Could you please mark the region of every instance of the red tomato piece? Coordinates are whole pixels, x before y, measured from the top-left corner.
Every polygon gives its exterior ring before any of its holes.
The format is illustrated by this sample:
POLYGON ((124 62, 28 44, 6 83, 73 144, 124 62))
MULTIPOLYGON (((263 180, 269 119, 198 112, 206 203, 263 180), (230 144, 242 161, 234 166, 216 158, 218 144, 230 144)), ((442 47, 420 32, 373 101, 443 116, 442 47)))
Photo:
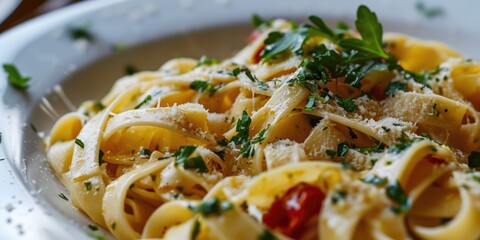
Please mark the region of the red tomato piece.
POLYGON ((289 237, 298 238, 301 234, 307 222, 313 217, 318 217, 319 213, 321 210, 325 194, 318 188, 306 183, 301 183, 291 188, 280 198, 275 201, 267 212, 263 215, 262 220, 267 226, 284 234, 289 237))

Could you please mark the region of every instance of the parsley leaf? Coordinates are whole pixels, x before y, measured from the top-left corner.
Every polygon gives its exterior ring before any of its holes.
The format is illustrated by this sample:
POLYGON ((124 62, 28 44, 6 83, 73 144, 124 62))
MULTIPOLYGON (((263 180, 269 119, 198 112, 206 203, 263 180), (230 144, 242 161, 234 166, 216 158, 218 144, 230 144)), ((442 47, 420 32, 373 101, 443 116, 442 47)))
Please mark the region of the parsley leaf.
POLYGON ((304 109, 304 111, 311 111, 313 110, 315 106, 315 102, 316 98, 314 95, 310 95, 308 98, 308 100, 306 105, 304 109))
POLYGON ((358 108, 353 100, 354 99, 348 98, 344 98, 346 99, 340 98, 337 99, 337 104, 341 107, 346 111, 349 112, 353 112, 358 109, 358 108))
POLYGON ((337 156, 340 156, 338 157, 343 158, 348 151, 349 149, 348 143, 347 142, 343 142, 339 144, 338 143, 336 154, 337 152, 337 156))
POLYGON ((177 157, 176 158, 175 161, 175 165, 182 163, 184 168, 187 169, 194 169, 196 173, 197 172, 204 172, 202 173, 208 172, 208 169, 202 157, 201 156, 191 157, 190 157, 196 149, 198 147, 194 146, 181 146, 179 150, 175 152, 173 156, 177 157))
POLYGON ((265 229, 264 229, 263 233, 259 236, 258 236, 257 240, 275 240, 277 239, 274 234, 272 234, 269 230, 265 229))
POLYGON ((347 193, 343 191, 337 191, 332 194, 331 199, 332 203, 335 204, 345 199, 347 195, 347 193))
POLYGON ((470 168, 476 168, 480 167, 480 152, 472 151, 468 158, 468 164, 470 168))
POLYGON ((73 40, 77 40, 84 39, 89 41, 93 40, 93 35, 89 32, 90 24, 85 24, 83 25, 70 27, 68 30, 68 32, 70 36, 73 40))
POLYGON ((309 28, 305 27, 299 27, 299 28, 289 31, 285 33, 276 31, 269 33, 268 38, 264 41, 265 47, 260 55, 264 63, 273 59, 277 59, 288 55, 288 51, 295 52, 293 53, 300 51, 309 33, 309 28))
POLYGON ((444 10, 440 7, 427 7, 424 2, 417 2, 416 7, 417 11, 427 18, 432 18, 440 16, 444 14, 444 10))
POLYGON ((14 87, 20 90, 25 90, 29 87, 28 84, 31 78, 29 77, 22 77, 20 73, 16 67, 12 64, 5 64, 4 63, 3 68, 5 72, 8 75, 7 79, 10 84, 14 87))
POLYGON ((204 200, 201 204, 191 209, 205 217, 207 217, 213 215, 219 215, 226 211, 227 211, 233 208, 233 205, 228 201, 224 200, 220 200, 216 198, 211 198, 204 200))
POLYGON ((151 156, 152 152, 152 151, 146 148, 142 148, 139 154, 141 158, 149 158, 151 156))
POLYGON ((259 15, 255 14, 253 14, 251 18, 251 21, 255 28, 259 28, 262 29, 267 28, 271 25, 271 21, 269 21, 262 19, 259 15))
POLYGON ((92 188, 92 183, 89 181, 85 182, 84 183, 85 187, 87 191, 90 191, 92 188))
POLYGON ((69 201, 69 199, 62 193, 61 192, 58 196, 64 200, 67 201, 69 201))
POLYGON ((381 24, 378 20, 376 14, 367 7, 361 4, 357 11, 357 19, 355 23, 356 27, 362 38, 363 39, 350 38, 339 41, 339 45, 345 48, 352 49, 356 50, 372 57, 390 58, 390 55, 384 50, 383 45, 382 36, 383 38, 383 29, 381 24))
POLYGON ((242 144, 249 141, 249 128, 251 123, 251 119, 248 115, 246 111, 243 111, 241 117, 237 122, 236 126, 236 130, 237 134, 236 135, 232 137, 231 142, 233 142, 237 145, 242 144))
POLYGON ((206 56, 205 55, 201 57, 198 62, 196 66, 194 67, 198 67, 204 65, 208 66, 218 64, 220 63, 220 60, 216 59, 210 59, 206 56))
POLYGON ((75 139, 75 144, 82 148, 83 150, 84 146, 84 145, 83 141, 79 139, 75 139))
POLYGON ((336 42, 340 40, 340 37, 329 27, 325 24, 324 20, 317 16, 310 16, 309 19, 317 28, 312 28, 312 31, 316 34, 320 35, 331 40, 332 42, 336 42))
POLYGON ((268 130, 270 126, 269 124, 268 126, 260 131, 256 136, 252 138, 251 143, 254 144, 262 142, 265 138, 266 133, 268 130))
POLYGON ((186 159, 183 163, 183 167, 186 169, 194 169, 196 173, 197 172, 206 173, 208 172, 208 169, 202 157, 200 156, 195 156, 197 157, 193 157, 186 159))
POLYGON ((398 181, 396 181, 388 186, 387 185, 386 192, 387 196, 393 201, 399 205, 395 206, 392 206, 391 210, 398 214, 403 213, 405 213, 409 211, 411 207, 411 203, 410 199, 406 193, 404 191, 398 181))
POLYGON ((137 105, 136 105, 134 109, 138 109, 143 105, 149 102, 152 98, 152 97, 151 95, 147 95, 144 100, 137 105))
POLYGON ((222 87, 222 85, 219 85, 213 86, 208 83, 208 81, 196 80, 190 84, 190 89, 193 89, 202 92, 206 90, 210 94, 208 95, 213 96, 216 91, 222 87))
POLYGON ((194 226, 191 233, 191 238, 189 239, 193 240, 196 240, 200 232, 201 223, 200 222, 198 219, 195 219, 194 226))
POLYGON ((387 86, 385 90, 385 94, 390 95, 396 95, 394 94, 398 91, 402 91, 405 92, 407 89, 407 84, 399 82, 390 82, 387 86))

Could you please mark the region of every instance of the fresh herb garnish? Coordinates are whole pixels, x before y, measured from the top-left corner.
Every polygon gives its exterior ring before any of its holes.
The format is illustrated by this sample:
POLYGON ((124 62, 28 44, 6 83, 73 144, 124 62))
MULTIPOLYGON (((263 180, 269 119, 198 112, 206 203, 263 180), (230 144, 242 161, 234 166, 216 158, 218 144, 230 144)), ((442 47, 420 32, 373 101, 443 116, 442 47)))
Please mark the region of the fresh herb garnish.
POLYGON ((201 92, 205 91, 205 90, 209 92, 210 96, 213 96, 216 91, 222 87, 222 85, 218 85, 214 86, 208 83, 208 81, 196 80, 189 85, 190 89, 193 89, 198 91, 201 92))
POLYGON ((28 82, 29 82, 31 78, 29 77, 23 77, 18 70, 13 64, 4 64, 3 67, 4 70, 7 75, 7 79, 10 84, 14 87, 20 90, 25 90, 29 87, 28 82))
POLYGON ((343 142, 337 145, 337 150, 336 152, 338 157, 342 158, 343 160, 343 158, 346 154, 350 148, 347 142, 343 142))
POLYGON ((91 239, 100 240, 107 240, 107 239, 100 231, 96 230, 94 231, 90 231, 87 233, 89 237, 93 238, 91 239))
POLYGON ((90 230, 95 231, 99 229, 98 226, 94 225, 90 225, 89 223, 88 227, 90 230))
POLYGON ((87 191, 90 191, 92 188, 92 183, 89 181, 85 182, 84 183, 85 187, 87 191))
POLYGON ((172 155, 176 157, 175 161, 175 165, 182 164, 185 169, 193 169, 197 172, 201 172, 204 173, 208 172, 208 169, 202 157, 201 156, 191 157, 190 157, 196 149, 198 147, 194 146, 182 146, 177 152, 172 155))
POLYGON ((476 168, 480 167, 480 152, 472 151, 468 158, 468 164, 470 168, 476 168))
POLYGON ((84 39, 88 41, 92 41, 93 40, 93 36, 90 32, 89 27, 90 29, 90 24, 83 24, 85 25, 74 26, 69 28, 68 31, 68 32, 70 36, 73 40, 77 40, 84 39))
POLYGON ((115 230, 116 226, 116 222, 113 222, 111 225, 112 230, 115 230))
POLYGON ((216 198, 210 198, 205 200, 200 204, 192 209, 193 210, 198 213, 205 217, 207 217, 213 215, 219 215, 226 211, 227 211, 233 208, 233 205, 228 201, 224 200, 220 200, 216 198))
POLYGON ((327 149, 326 152, 327 155, 333 158, 334 157, 336 156, 337 152, 335 150, 327 149))
POLYGON ((388 179, 387 178, 383 178, 373 175, 369 175, 360 180, 362 181, 362 182, 370 184, 377 186, 381 186, 386 184, 388 181, 388 179))
POLYGON ((424 2, 422 2, 420 1, 416 3, 416 8, 418 11, 420 13, 427 18, 431 18, 438 17, 444 14, 444 9, 443 9, 440 7, 427 7, 424 2))
POLYGON ((127 75, 132 75, 138 72, 139 72, 138 68, 130 64, 129 64, 127 65, 126 65, 124 70, 127 75))
POLYGON ((138 109, 143 105, 150 101, 152 98, 152 96, 151 95, 147 95, 144 100, 137 105, 136 105, 134 109, 138 109))
POLYGON ((75 144, 82 148, 83 150, 84 146, 84 145, 83 141, 79 139, 75 139, 75 144))
POLYGON ((343 191, 336 191, 338 192, 334 192, 331 197, 331 200, 333 204, 336 204, 341 201, 345 199, 347 195, 347 193, 343 191))
POLYGON ((216 59, 210 59, 206 56, 202 56, 199 60, 196 66, 197 67, 204 65, 208 66, 218 64, 220 63, 220 60, 216 59))
POLYGON ((69 201, 69 199, 62 193, 61 192, 58 196, 64 200, 67 201, 69 201))
POLYGON ((100 148, 99 153, 99 165, 100 165, 104 162, 103 159, 104 153, 100 148))
POLYGON ((310 95, 308 98, 308 100, 306 105, 304 109, 304 111, 311 111, 313 110, 315 106, 315 102, 316 98, 314 95, 310 95))
POLYGON ((236 77, 240 74, 241 70, 238 66, 237 68, 234 69, 231 74, 232 75, 236 77))
POLYGON ((258 236, 257 240, 275 240, 277 239, 274 234, 269 231, 270 230, 265 229, 264 230, 260 236, 258 236))
POLYGON ((265 138, 266 133, 268 130, 270 126, 269 124, 268 126, 260 131, 257 135, 252 138, 251 142, 252 144, 261 143, 265 138))
POLYGON ((196 240, 200 232, 201 223, 200 222, 198 219, 195 219, 193 228, 192 230, 190 239, 192 240, 196 240))
POLYGON ((96 111, 100 111, 104 109, 105 107, 101 101, 95 101, 93 104, 93 106, 96 111))
POLYGON ((151 156, 152 152, 151 150, 144 148, 142 148, 139 154, 141 158, 149 158, 151 156))
POLYGON ((421 139, 411 139, 406 135, 403 132, 402 135, 398 140, 397 138, 397 143, 393 146, 391 146, 388 150, 389 153, 392 153, 397 154, 401 152, 410 147, 413 143, 414 142, 421 139))
POLYGON ((398 204, 396 206, 392 206, 391 208, 396 214, 405 213, 409 211, 411 207, 411 203, 410 199, 401 186, 398 181, 395 181, 395 182, 387 186, 386 191, 387 196, 393 201, 398 204))
POLYGON ((390 82, 387 86, 385 90, 385 94, 390 95, 396 96, 395 95, 398 90, 399 91, 403 91, 403 92, 407 91, 407 85, 406 83, 398 82, 390 82))
POLYGON ((262 19, 259 15, 255 14, 253 14, 251 18, 251 21, 255 28, 264 29, 270 27, 271 23, 271 21, 269 21, 262 19))
POLYGON ((354 99, 348 98, 337 98, 337 104, 341 107, 346 111, 349 112, 353 112, 358 109, 358 108, 353 100, 354 99))
POLYGON ((248 115, 246 111, 243 111, 241 117, 237 122, 236 126, 236 130, 237 134, 236 135, 232 137, 230 141, 235 143, 236 145, 243 144, 249 141, 249 128, 251 123, 251 119, 248 115))

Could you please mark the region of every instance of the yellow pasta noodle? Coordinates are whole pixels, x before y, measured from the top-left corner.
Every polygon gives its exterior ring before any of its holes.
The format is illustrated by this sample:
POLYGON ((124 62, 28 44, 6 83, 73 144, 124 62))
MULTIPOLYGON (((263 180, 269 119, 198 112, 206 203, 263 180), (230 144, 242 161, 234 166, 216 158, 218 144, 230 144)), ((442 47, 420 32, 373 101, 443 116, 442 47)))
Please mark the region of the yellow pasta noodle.
POLYGON ((318 17, 310 17, 310 23, 297 26, 281 19, 266 21, 256 17, 257 25, 246 47, 227 60, 178 58, 166 62, 158 71, 142 72, 119 79, 102 100, 84 102, 76 112, 68 113, 57 121, 46 140, 49 164, 69 191, 74 205, 118 239, 427 239, 479 239, 480 233, 480 175, 476 170, 480 165, 480 120, 479 116, 480 63, 463 57, 443 44, 398 34, 383 34, 383 29, 374 12, 362 5, 357 12, 356 31, 348 28, 331 29, 318 17))

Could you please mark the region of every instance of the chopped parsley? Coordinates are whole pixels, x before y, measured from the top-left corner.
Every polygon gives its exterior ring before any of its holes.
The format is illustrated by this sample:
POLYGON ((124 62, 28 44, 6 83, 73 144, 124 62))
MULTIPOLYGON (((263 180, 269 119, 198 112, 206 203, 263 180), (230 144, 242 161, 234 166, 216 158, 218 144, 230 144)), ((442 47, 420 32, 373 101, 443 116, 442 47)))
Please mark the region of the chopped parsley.
POLYGON ((75 144, 82 148, 83 150, 84 147, 84 145, 83 141, 77 138, 76 140, 75 138, 75 144))
POLYGON ((345 199, 347 195, 347 193, 343 191, 337 191, 332 194, 331 198, 330 198, 333 204, 336 204, 341 201, 345 199))
POLYGON ((192 230, 190 239, 192 240, 196 240, 197 239, 200 232, 201 223, 200 222, 198 219, 195 219, 194 226, 192 230))
POLYGON ((388 181, 388 179, 387 178, 383 178, 373 175, 369 175, 361 179, 362 182, 370 184, 377 186, 381 186, 386 184, 388 181))
POLYGON ((152 97, 151 95, 147 95, 144 100, 137 105, 136 105, 134 109, 138 109, 143 105, 149 102, 152 98, 152 97))
POLYGON ((139 153, 140 157, 143 158, 149 158, 151 156, 152 152, 151 150, 144 148, 143 147, 139 153))
POLYGON ((415 6, 418 12, 427 18, 433 18, 438 17, 444 14, 444 9, 443 9, 440 7, 427 7, 424 2, 418 1, 415 6))
POLYGON ((390 95, 396 96, 395 95, 398 90, 399 91, 403 91, 403 92, 407 91, 407 85, 406 83, 398 82, 390 82, 387 86, 385 90, 385 94, 390 95))
POLYGON ((402 138, 401 136, 398 140, 397 138, 397 143, 389 148, 388 151, 390 153, 398 154, 399 153, 410 147, 417 139, 411 139, 403 133, 402 134, 402 138))
POLYGON ((113 222, 111 225, 112 230, 115 230, 116 226, 116 222, 113 222))
POLYGON ((353 112, 358 109, 358 108, 353 100, 354 99, 348 98, 344 99, 340 98, 338 99, 337 100, 337 104, 341 107, 346 111, 349 112, 353 112))
POLYGON ((468 164, 470 168, 476 168, 480 167, 480 152, 472 151, 468 158, 468 164))
POLYGON ((212 96, 213 96, 216 91, 222 87, 222 85, 218 85, 214 86, 208 83, 208 81, 196 80, 189 85, 190 89, 193 89, 198 91, 201 92, 207 91, 211 97, 212 96))
POLYGON ((94 225, 90 225, 89 223, 88 227, 90 230, 95 231, 99 229, 98 226, 94 225))
POLYGON ((92 183, 89 181, 85 182, 84 183, 85 187, 87 191, 90 191, 92 188, 92 183))
POLYGON ((230 210, 234 207, 233 206, 229 201, 224 200, 220 200, 216 198, 211 198, 204 200, 202 203, 197 206, 191 209, 205 217, 211 216, 214 215, 218 216, 219 215, 226 211, 230 210))
POLYGON ((218 64, 220 63, 220 60, 216 59, 209 59, 208 57, 204 56, 202 56, 199 60, 196 66, 197 67, 204 65, 208 66, 218 64))
POLYGON ((99 165, 100 165, 104 162, 103 159, 104 153, 100 148, 99 153, 99 165))
POLYGON ((335 157, 337 152, 335 150, 327 149, 326 152, 327 155, 333 158, 334 157, 335 157))
POLYGON ((263 29, 267 28, 271 25, 271 21, 269 21, 262 19, 259 15, 255 14, 253 14, 251 18, 251 21, 255 28, 263 29))
POLYGON ((58 196, 64 200, 67 201, 69 201, 69 199, 62 193, 61 192, 58 196))
POLYGON ((311 111, 313 110, 315 106, 315 102, 316 98, 314 95, 310 95, 308 98, 308 100, 306 105, 304 109, 304 111, 311 111))
POLYGON ((339 144, 338 143, 336 154, 337 152, 337 156, 343 159, 344 155, 345 156, 349 149, 349 146, 347 142, 343 142, 339 144))
POLYGON ((90 231, 86 234, 92 238, 96 240, 107 240, 107 239, 100 231, 96 230, 94 231, 90 231))
POLYGON ((3 67, 4 70, 7 75, 7 79, 8 81, 11 85, 19 90, 25 90, 29 87, 28 82, 29 82, 31 78, 29 77, 23 77, 18 70, 13 64, 4 64, 3 67))
POLYGON ((262 142, 265 138, 266 133, 268 130, 270 126, 269 124, 268 126, 260 131, 257 135, 252 138, 251 143, 254 144, 262 142))
POLYGON ((127 65, 126 65, 124 70, 127 75, 132 75, 138 72, 139 72, 138 68, 137 68, 134 66, 130 64, 129 64, 127 65))
POLYGON ((234 69, 231 74, 232 75, 236 77, 240 74, 241 70, 238 66, 237 68, 234 69))
POLYGON ((263 233, 259 236, 258 236, 257 240, 275 240, 277 239, 274 234, 269 231, 270 230, 264 229, 263 233))
POLYGON ((105 109, 105 105, 100 101, 96 101, 93 103, 93 107, 96 111, 100 111, 104 109, 105 109))
POLYGON ((182 147, 172 155, 176 157, 175 161, 175 165, 182 164, 185 169, 194 169, 196 173, 197 172, 201 172, 203 173, 208 172, 208 169, 202 157, 201 156, 191 157, 190 157, 196 149, 198 147, 194 146, 182 146, 182 147))
POLYGON ((411 207, 411 201, 407 194, 404 191, 398 181, 395 181, 395 182, 387 186, 386 191, 387 196, 398 205, 390 207, 396 214, 405 213, 409 211, 411 207))
POLYGON ((69 28, 68 31, 70 37, 74 40, 79 40, 83 39, 88 41, 92 41, 93 40, 93 36, 90 32, 89 27, 90 29, 90 24, 83 24, 85 25, 74 26, 69 28))
POLYGON ((237 122, 236 126, 236 130, 237 134, 236 135, 232 137, 230 141, 235 143, 236 145, 243 144, 249 141, 249 128, 251 123, 251 119, 248 115, 246 111, 243 111, 241 117, 237 122))

